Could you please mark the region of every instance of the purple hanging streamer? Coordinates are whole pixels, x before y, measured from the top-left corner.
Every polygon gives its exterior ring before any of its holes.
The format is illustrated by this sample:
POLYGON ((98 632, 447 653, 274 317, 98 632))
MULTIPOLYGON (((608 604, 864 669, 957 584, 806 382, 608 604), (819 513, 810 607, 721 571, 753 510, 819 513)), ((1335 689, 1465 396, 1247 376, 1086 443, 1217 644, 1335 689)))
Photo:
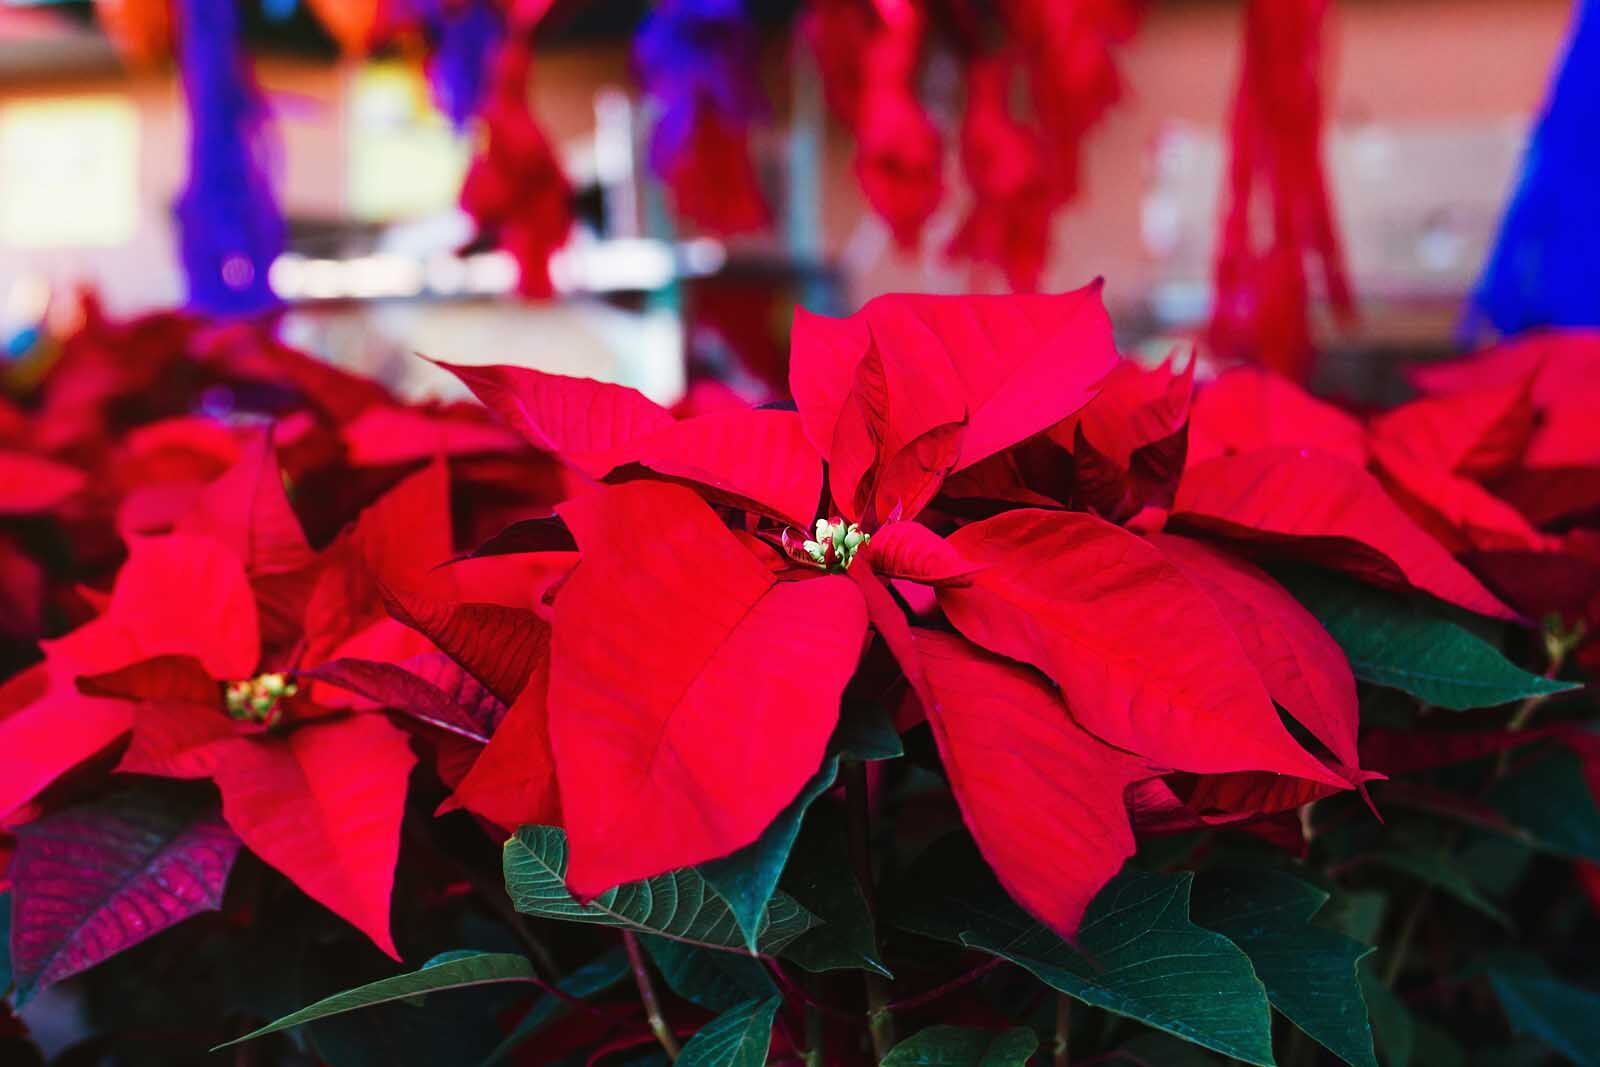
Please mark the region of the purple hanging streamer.
POLYGON ((249 315, 279 304, 268 284, 268 269, 285 247, 286 227, 273 191, 270 175, 269 113, 240 45, 238 9, 234 0, 180 0, 180 18, 182 79, 190 118, 190 175, 177 206, 183 261, 188 280, 190 307, 217 315, 249 315))
POLYGON ((707 106, 733 125, 742 127, 766 114, 756 64, 758 50, 755 35, 744 14, 742 0, 661 0, 641 26, 634 43, 634 60, 647 93, 657 102, 661 112, 651 141, 651 164, 658 174, 668 174, 677 156, 692 142, 698 107, 707 106))
POLYGON ((480 109, 487 89, 494 54, 505 32, 503 15, 493 0, 408 0, 409 15, 420 26, 430 42, 430 52, 426 68, 435 103, 457 130, 462 130, 480 109))

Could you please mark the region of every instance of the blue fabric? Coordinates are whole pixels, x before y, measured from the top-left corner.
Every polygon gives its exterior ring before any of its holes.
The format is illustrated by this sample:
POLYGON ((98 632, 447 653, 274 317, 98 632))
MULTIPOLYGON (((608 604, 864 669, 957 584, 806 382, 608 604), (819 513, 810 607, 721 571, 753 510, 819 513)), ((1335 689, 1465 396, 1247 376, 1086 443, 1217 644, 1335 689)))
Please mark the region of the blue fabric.
POLYGON ((432 44, 427 70, 435 103, 457 130, 463 129, 480 108, 488 86, 493 54, 504 33, 503 19, 493 0, 467 0, 453 3, 446 0, 413 0, 414 9, 432 44))
POLYGON ((1543 326, 1600 326, 1600 0, 1577 0, 1576 21, 1565 55, 1525 154, 1520 180, 1501 225, 1496 245, 1468 309, 1464 330, 1470 340, 1487 323, 1505 335, 1543 326))
POLYGON ((756 63, 758 42, 745 17, 742 0, 661 0, 642 23, 634 42, 634 61, 646 93, 660 110, 651 141, 651 165, 659 173, 665 173, 692 138, 698 107, 704 105, 737 124, 763 117, 765 110, 756 63))
POLYGON ((177 208, 190 306, 213 315, 248 315, 278 304, 268 284, 268 269, 285 247, 286 227, 273 192, 269 169, 268 110, 252 76, 240 44, 238 8, 234 0, 182 0, 179 6, 182 78, 190 121, 190 174, 177 208))

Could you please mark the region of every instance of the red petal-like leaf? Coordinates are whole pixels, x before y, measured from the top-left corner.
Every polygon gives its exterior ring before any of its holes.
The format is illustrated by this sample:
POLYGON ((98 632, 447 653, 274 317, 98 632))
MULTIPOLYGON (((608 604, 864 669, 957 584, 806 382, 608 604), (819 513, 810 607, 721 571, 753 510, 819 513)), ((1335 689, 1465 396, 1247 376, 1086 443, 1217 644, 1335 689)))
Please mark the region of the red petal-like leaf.
POLYGON ((558 456, 580 470, 598 478, 610 467, 610 457, 617 448, 672 423, 671 414, 633 389, 589 379, 562 376, 513 365, 466 366, 438 363, 462 381, 485 405, 536 448, 558 456))
POLYGON ((821 460, 805 436, 799 414, 773 410, 741 410, 715 413, 672 424, 620 448, 613 457, 620 466, 612 470, 607 480, 620 481, 640 468, 668 478, 693 484, 714 500, 768 515, 795 526, 808 527, 817 514, 822 488, 821 460))
POLYGON ((1365 430, 1357 419, 1336 407, 1315 398, 1287 379, 1264 369, 1240 368, 1225 373, 1199 390, 1192 406, 1189 428, 1188 463, 1192 465, 1223 455, 1252 452, 1287 445, 1318 450, 1359 465, 1366 463, 1365 430))
POLYGON ((509 830, 525 824, 561 825, 561 810, 555 765, 551 750, 548 702, 548 658, 547 654, 465 777, 439 809, 439 814, 462 808, 509 830))
POLYGON ((83 488, 87 479, 80 470, 50 460, 20 452, 0 451, 0 515, 22 515, 48 511, 60 505, 83 488))
POLYGON ((1264 571, 1217 548, 1185 537, 1162 534, 1150 538, 1157 548, 1211 598, 1227 621, 1273 699, 1329 749, 1342 762, 1353 767, 1360 763, 1356 745, 1359 718, 1355 681, 1343 651, 1312 615, 1264 571))
POLYGON ((1370 443, 1375 470, 1394 498, 1416 522, 1450 552, 1458 555, 1471 549, 1494 550, 1535 549, 1550 543, 1510 504, 1492 495, 1488 490, 1440 465, 1419 459, 1387 440, 1376 438, 1370 443))
POLYGON ((1396 506, 1373 476, 1343 459, 1306 449, 1276 448, 1212 460, 1187 471, 1171 515, 1173 524, 1229 537, 1349 572, 1368 581, 1393 588, 1415 588, 1484 615, 1510 619, 1516 616, 1396 506))
POLYGON ((1510 469, 1520 459, 1535 429, 1536 415, 1531 396, 1532 376, 1502 385, 1417 400, 1380 416, 1371 423, 1370 433, 1374 443, 1380 442, 1418 462, 1452 472, 1487 478, 1510 469))
POLYGON ((116 581, 106 615, 135 635, 141 654, 130 659, 169 654, 194 656, 213 677, 228 680, 245 678, 254 674, 260 651, 259 626, 256 603, 240 559, 225 545, 210 537, 174 534, 135 540, 130 546, 129 557, 116 581))
POLYGON ((1045 924, 1071 939, 1090 900, 1136 849, 1123 793, 1129 784, 1154 773, 1142 760, 1102 743, 1075 722, 1052 685, 1037 673, 977 650, 958 637, 917 630, 916 643, 934 699, 926 711, 954 793, 978 847, 1012 896, 1045 924))
POLYGON ((341 428, 340 434, 346 446, 349 462, 357 466, 386 466, 407 464, 441 455, 449 457, 514 452, 524 449, 522 438, 501 426, 458 415, 375 405, 341 428))
POLYGON ((276 450, 269 434, 260 434, 247 447, 238 462, 202 492, 192 510, 177 522, 175 532, 213 537, 231 549, 251 576, 286 573, 312 565, 315 558, 285 492, 276 450))
POLYGON ((221 689, 199 661, 191 656, 167 655, 151 658, 105 673, 81 676, 77 680, 78 689, 86 695, 134 701, 160 701, 169 700, 221 707, 221 689))
POLYGON ((964 582, 983 569, 983 565, 966 560, 946 540, 919 523, 904 521, 886 525, 872 535, 866 549, 873 571, 886 578, 906 579, 937 586, 964 582))
POLYGON ((940 589, 939 602, 956 628, 978 645, 1039 667, 1059 684, 1075 718, 1094 735, 1167 768, 1200 771, 1268 770, 1339 782, 1285 730, 1260 679, 1228 623, 1210 598, 1152 545, 1133 534, 1087 514, 1026 510, 1009 513, 959 529, 949 540, 965 557, 991 564, 967 586, 940 589))
POLYGON ((390 902, 408 779, 415 760, 404 733, 379 714, 359 714, 296 728, 284 736, 233 740, 218 762, 214 777, 222 794, 224 818, 247 846, 313 898, 357 927, 387 953, 399 959, 390 932, 390 902))
POLYGON ((16 829, 18 843, 9 874, 14 884, 13 959, 19 999, 25 999, 59 981, 115 955, 193 915, 220 907, 227 878, 240 847, 240 840, 213 814, 178 805, 155 789, 140 788, 92 804, 60 810, 16 829))
POLYGON ((867 623, 861 596, 847 578, 834 577, 779 583, 692 491, 672 485, 640 482, 602 489, 561 506, 560 512, 578 540, 584 558, 556 599, 549 697, 550 732, 571 848, 568 883, 579 896, 591 896, 617 884, 721 856, 752 842, 817 769, 838 715, 840 696, 859 659, 867 623))
POLYGON ((1197 361, 1192 356, 1184 373, 1174 373, 1171 361, 1155 369, 1146 369, 1127 359, 1116 364, 1100 385, 1099 391, 1081 412, 1051 430, 1051 439, 1071 451, 1080 433, 1096 451, 1118 467, 1126 470, 1135 451, 1173 436, 1187 424, 1197 361))
POLYGON ((505 711, 505 706, 453 661, 440 654, 416 659, 433 667, 434 679, 421 677, 405 667, 392 663, 346 658, 335 659, 303 672, 300 677, 311 678, 350 690, 399 713, 458 736, 485 745, 495 722, 505 711), (429 659, 443 660, 443 664, 429 664, 429 659), (438 681, 447 682, 444 689, 438 681))
POLYGON ((394 618, 425 636, 506 704, 512 703, 524 687, 535 665, 549 643, 549 624, 529 610, 482 603, 445 603, 398 590, 384 589, 385 604, 394 618))

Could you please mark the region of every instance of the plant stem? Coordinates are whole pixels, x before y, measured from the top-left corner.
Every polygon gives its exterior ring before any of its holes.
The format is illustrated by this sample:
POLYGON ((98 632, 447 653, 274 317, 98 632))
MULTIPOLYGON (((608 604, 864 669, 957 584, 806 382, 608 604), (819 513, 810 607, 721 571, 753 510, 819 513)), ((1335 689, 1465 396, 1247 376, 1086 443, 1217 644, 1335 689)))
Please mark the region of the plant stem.
POLYGON ((1064 994, 1057 994, 1055 1016, 1056 1021, 1052 1063, 1053 1067, 1070 1067, 1070 1020, 1071 1014, 1070 999, 1064 994))
POLYGON ((632 931, 623 931, 621 935, 627 952, 635 981, 651 1030, 671 1061, 676 1061, 679 1053, 679 1045, 662 1013, 656 992, 636 936, 632 931))
POLYGON ((885 1006, 887 1011, 902 1011, 921 1006, 938 999, 982 977, 1002 965, 1006 961, 999 957, 995 957, 961 974, 953 979, 923 993, 891 1002, 885 1006))
MULTIPOLYGON (((879 918, 873 873, 870 838, 870 820, 866 768, 863 762, 856 760, 845 760, 842 766, 848 816, 848 848, 852 867, 876 929, 879 918)), ((868 1010, 867 1023, 876 1062, 881 1062, 895 1043, 895 1031, 893 1018, 889 1010, 887 993, 882 976, 869 972, 863 975, 868 1010)))

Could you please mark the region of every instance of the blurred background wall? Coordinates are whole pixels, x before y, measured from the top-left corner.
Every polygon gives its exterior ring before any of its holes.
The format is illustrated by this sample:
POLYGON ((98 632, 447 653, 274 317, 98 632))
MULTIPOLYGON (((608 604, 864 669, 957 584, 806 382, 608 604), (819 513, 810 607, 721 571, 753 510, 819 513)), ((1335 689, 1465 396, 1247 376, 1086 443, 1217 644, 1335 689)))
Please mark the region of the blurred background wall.
MULTIPOLYGON (((902 255, 859 199, 847 141, 825 121, 813 68, 776 34, 767 43, 765 66, 778 121, 757 140, 764 180, 784 214, 773 234, 723 246, 667 232, 659 202, 641 176, 640 115, 629 97, 630 4, 600 4, 578 34, 549 42, 534 77, 535 106, 591 208, 596 254, 570 268, 572 294, 612 295, 529 306, 490 297, 499 285, 492 258, 447 266, 443 259, 468 233, 453 205, 469 149, 431 108, 416 66, 401 55, 363 63, 342 62, 302 15, 252 28, 252 48, 279 121, 281 194, 294 234, 280 280, 298 310, 286 326, 292 336, 336 358, 404 379, 417 368, 394 361, 408 349, 450 358, 519 360, 631 382, 669 399, 683 382, 668 353, 684 345, 682 264, 749 298, 760 329, 780 337, 792 298, 844 309, 884 290, 1001 291, 1002 280, 945 260, 939 251, 965 208, 958 188, 929 227, 922 254, 902 255), (405 277, 374 253, 404 256, 415 268, 405 277)), ((1447 348, 1462 298, 1480 268, 1571 12, 1568 0, 1343 0, 1334 21, 1328 164, 1363 316, 1355 334, 1330 338, 1338 348, 1447 348)), ((82 4, 0 6, 0 317, 25 313, 45 287, 92 283, 119 312, 172 304, 183 296, 170 211, 187 166, 183 108, 172 71, 124 71, 82 4)), ((1139 35, 1120 53, 1128 94, 1089 138, 1084 196, 1059 214, 1045 288, 1069 288, 1101 274, 1124 341, 1158 346, 1205 317, 1227 108, 1237 77, 1240 6, 1227 0, 1154 0, 1139 35)), ((934 61, 925 76, 936 116, 954 127, 955 115, 956 72, 934 61)))

